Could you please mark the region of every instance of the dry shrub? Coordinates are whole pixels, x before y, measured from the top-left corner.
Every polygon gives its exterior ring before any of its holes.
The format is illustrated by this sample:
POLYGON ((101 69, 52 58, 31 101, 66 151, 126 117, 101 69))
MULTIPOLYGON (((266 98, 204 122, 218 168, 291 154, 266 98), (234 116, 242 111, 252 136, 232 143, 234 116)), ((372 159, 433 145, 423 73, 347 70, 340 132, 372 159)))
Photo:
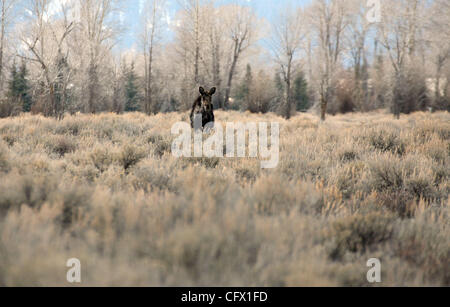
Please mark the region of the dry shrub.
POLYGON ((156 165, 148 163, 149 164, 142 164, 138 167, 135 167, 129 175, 133 177, 132 182, 133 185, 136 190, 143 190, 146 192, 155 191, 153 190, 162 191, 168 191, 172 192, 176 191, 176 187, 173 183, 170 176, 167 171, 161 168, 156 165))
POLYGON ((124 169, 126 171, 131 167, 138 163, 138 162, 146 156, 146 153, 144 149, 133 145, 128 144, 123 147, 118 156, 118 160, 120 164, 124 169))
POLYGON ((54 130, 55 134, 63 135, 67 135, 78 136, 82 129, 82 123, 74 118, 67 118, 64 122, 59 125, 56 126, 54 130))
MULTIPOLYGON (((218 224, 206 223, 175 229, 158 248, 158 258, 160 258, 164 266, 169 268, 176 267, 184 273, 186 278, 183 283, 177 282, 178 285, 185 284, 197 284, 205 286, 212 281, 216 284, 231 285, 233 280, 232 276, 241 272, 246 272, 255 265, 262 242, 259 234, 255 232, 255 227, 252 222, 247 222, 246 227, 242 227, 234 221, 230 225, 218 224), (224 229, 228 235, 223 235, 224 229), (218 271, 218 267, 225 268, 218 271), (205 227, 209 230, 204 232, 205 227)), ((248 284, 253 282, 247 277, 242 277, 238 284, 248 284)))
POLYGON ((407 180, 406 185, 406 190, 417 199, 422 198, 429 201, 436 198, 440 198, 436 192, 432 182, 432 177, 423 173, 413 176, 407 180))
POLYGON ((256 180, 257 176, 257 171, 256 173, 253 169, 246 167, 239 167, 235 169, 237 179, 243 182, 253 182, 256 180))
POLYGON ((77 147, 76 141, 72 138, 65 136, 54 136, 56 137, 51 137, 47 143, 47 147, 49 148, 51 152, 58 154, 61 157, 68 153, 72 153, 72 152, 76 151, 77 147))
POLYGON ((389 155, 379 157, 369 164, 370 176, 368 187, 378 192, 378 197, 380 201, 380 205, 385 206, 396 212, 401 216, 410 216, 411 212, 411 206, 418 200, 422 198, 429 201, 436 200, 440 200, 443 196, 441 192, 434 186, 433 181, 435 178, 428 164, 420 161, 416 156, 409 156, 404 159, 399 159, 398 157, 389 155), (425 165, 422 168, 421 164, 425 165))
POLYGON ((357 159, 358 158, 358 154, 353 150, 349 150, 351 149, 347 150, 346 150, 340 153, 340 160, 345 163, 345 162, 349 162, 357 159))
POLYGON ((163 141, 163 137, 160 135, 156 134, 152 134, 147 137, 147 142, 151 144, 155 144, 163 141))
POLYGON ((380 192, 385 191, 392 191, 396 192, 401 190, 404 186, 405 182, 405 177, 413 171, 414 165, 408 164, 394 156, 390 155, 383 156, 379 156, 375 159, 369 164, 369 168, 371 176, 370 188, 380 192))
POLYGON ((82 274, 83 285, 102 286, 340 286, 367 286, 367 258, 381 258, 383 268, 382 285, 450 285, 448 276, 449 218, 449 113, 413 113, 393 123, 392 116, 380 113, 336 115, 322 124, 314 115, 302 113, 286 121, 270 113, 262 115, 246 113, 217 111, 216 116, 219 121, 253 121, 280 122, 280 163, 275 169, 262 170, 259 159, 183 158, 177 159, 170 154, 170 126, 185 117, 185 113, 172 113, 147 116, 137 113, 120 115, 108 114, 69 116, 60 121, 40 116, 24 115, 0 121, 0 284, 6 286, 67 285, 65 261, 75 256, 90 268, 82 274))
POLYGON ((3 142, 0 141, 0 172, 7 172, 9 169, 10 164, 9 159, 9 155, 8 150, 6 146, 3 142))
POLYGON ((425 143, 423 146, 419 147, 419 150, 423 151, 425 155, 426 155, 432 159, 436 162, 440 164, 447 164, 450 157, 450 142, 448 141, 444 141, 437 138, 432 138, 432 139, 425 143))
POLYGON ((332 104, 331 103, 330 109, 326 111, 331 114, 342 113, 347 113, 355 111, 357 107, 354 96, 355 88, 354 80, 346 79, 343 83, 339 84, 336 90, 336 97, 332 104))
POLYGON ((433 179, 432 181, 435 186, 438 186, 443 183, 445 184, 449 182, 450 176, 450 171, 447 165, 433 165, 432 167, 433 175, 433 179))
POLYGON ((395 255, 399 257, 410 265, 420 270, 425 279, 432 281, 436 285, 450 285, 450 272, 448 268, 450 267, 450 241, 449 236, 443 234, 439 218, 449 220, 448 211, 439 213, 437 210, 431 210, 415 220, 403 221, 399 226, 395 241, 393 248, 395 255))
POLYGON ((271 176, 261 176, 255 183, 247 201, 248 203, 253 205, 258 213, 264 215, 271 215, 288 214, 293 210, 297 210, 309 214, 316 214, 322 211, 323 199, 321 194, 311 182, 291 181, 285 177, 280 177, 276 175, 271 176))
POLYGON ((171 148, 171 143, 170 141, 163 138, 161 138, 154 143, 154 153, 157 157, 161 157, 166 153, 170 152, 171 148))
POLYGON ((332 224, 331 229, 326 235, 333 239, 334 245, 330 252, 330 257, 333 259, 341 259, 345 254, 347 252, 358 253, 356 252, 364 253, 377 245, 387 241, 392 237, 393 231, 393 219, 391 216, 376 212, 375 212, 364 215, 357 214, 346 218, 339 219, 332 224))
POLYGON ((191 157, 185 159, 188 163, 194 166, 202 166, 206 168, 212 168, 212 169, 216 168, 220 161, 220 158, 214 157, 191 157))
POLYGON ((0 118, 4 118, 12 116, 16 116, 20 114, 21 110, 21 108, 20 104, 14 101, 2 99, 1 101, 0 99, 0 118))
POLYGON ((4 175, 0 180, 0 189, 2 192, 0 195, 0 216, 9 210, 14 209, 18 209, 22 205, 26 205, 30 207, 39 209, 49 198, 52 192, 54 193, 56 189, 56 185, 53 179, 46 177, 36 178, 31 176, 14 174, 9 174, 7 179, 4 175))
POLYGON ((421 138, 424 140, 432 138, 434 134, 439 138, 444 141, 450 141, 450 122, 444 120, 438 124, 431 119, 427 118, 419 123, 414 129, 414 135, 421 138))
POLYGON ((365 170, 364 164, 360 162, 352 162, 347 164, 342 167, 336 167, 335 170, 336 174, 331 174, 329 181, 330 184, 334 184, 339 190, 342 194, 344 198, 349 198, 357 193, 357 191, 362 190, 360 185, 362 177, 362 174, 365 170))
POLYGON ((73 186, 71 187, 60 187, 58 195, 54 195, 56 201, 62 203, 62 211, 59 220, 63 228, 67 228, 76 223, 82 214, 82 211, 89 207, 92 193, 92 189, 82 186, 73 186))
POLYGON ((15 142, 16 144, 17 138, 13 133, 6 133, 3 135, 3 139, 6 144, 11 147, 12 146, 13 146, 15 142))
POLYGON ((379 130, 374 130, 369 133, 368 138, 369 144, 373 146, 377 150, 384 152, 391 152, 399 155, 403 155, 405 151, 405 145, 402 141, 397 134, 391 131, 379 130))
POLYGON ((113 154, 106 149, 101 147, 97 147, 90 153, 90 157, 95 167, 101 172, 103 172, 107 170, 109 166, 113 163, 113 154))

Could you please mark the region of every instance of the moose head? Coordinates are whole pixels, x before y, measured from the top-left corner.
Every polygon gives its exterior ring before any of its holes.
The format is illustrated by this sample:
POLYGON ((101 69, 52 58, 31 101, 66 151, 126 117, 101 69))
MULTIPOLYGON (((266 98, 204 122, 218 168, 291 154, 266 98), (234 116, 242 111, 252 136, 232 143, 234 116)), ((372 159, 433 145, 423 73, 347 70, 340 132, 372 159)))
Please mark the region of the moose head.
POLYGON ((200 95, 193 104, 192 109, 190 116, 191 126, 194 128, 195 117, 200 114, 201 118, 202 128, 204 128, 207 123, 214 122, 214 115, 212 101, 212 97, 216 91, 215 87, 211 88, 209 92, 205 91, 206 90, 202 87, 199 88, 200 95))
POLYGON ((201 93, 200 100, 201 108, 205 111, 212 111, 212 105, 211 100, 212 102, 212 97, 216 91, 216 88, 214 87, 211 88, 209 92, 205 91, 206 90, 202 87, 200 87, 199 89, 200 95, 201 93))

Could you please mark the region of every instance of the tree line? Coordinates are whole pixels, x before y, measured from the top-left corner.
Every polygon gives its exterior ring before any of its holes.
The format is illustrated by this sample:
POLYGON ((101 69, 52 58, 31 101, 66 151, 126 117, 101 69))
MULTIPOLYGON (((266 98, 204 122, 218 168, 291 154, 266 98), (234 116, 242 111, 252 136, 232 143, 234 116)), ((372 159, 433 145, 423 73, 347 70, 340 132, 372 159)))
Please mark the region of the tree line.
POLYGON ((395 116, 419 110, 450 110, 450 3, 445 0, 380 0, 381 6, 371 7, 363 0, 312 0, 307 6, 297 7, 287 5, 278 9, 276 18, 269 22, 260 16, 249 5, 233 3, 220 5, 213 0, 193 0, 179 1, 175 16, 169 14, 167 0, 145 0, 140 11, 140 31, 136 33, 134 46, 126 51, 117 47, 127 26, 120 21, 124 3, 117 0, 0 0, 0 117, 29 112, 62 118, 66 113, 130 112, 139 111, 148 114, 188 110, 196 96, 198 86, 217 87, 213 102, 216 108, 256 112, 276 112, 288 119, 297 111, 316 110, 323 121, 328 114, 389 108, 395 116), (379 18, 375 21, 371 16, 379 7, 379 18))

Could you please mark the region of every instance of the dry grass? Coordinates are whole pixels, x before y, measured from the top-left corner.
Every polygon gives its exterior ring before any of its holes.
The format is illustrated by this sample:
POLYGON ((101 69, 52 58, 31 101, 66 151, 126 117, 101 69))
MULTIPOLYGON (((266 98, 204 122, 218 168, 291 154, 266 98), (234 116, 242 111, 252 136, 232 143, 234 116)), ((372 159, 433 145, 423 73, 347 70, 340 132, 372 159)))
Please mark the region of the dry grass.
POLYGON ((254 159, 175 159, 170 153, 170 128, 175 121, 187 120, 187 114, 164 114, 148 117, 141 114, 77 116, 58 121, 38 116, 27 116, 0 120, 0 285, 12 286, 35 285, 67 285, 65 264, 68 258, 80 258, 82 266, 82 285, 195 286, 305 286, 366 285, 366 261, 373 257, 380 258, 382 265, 382 285, 450 285, 450 210, 449 201, 450 117, 448 113, 415 113, 394 122, 391 116, 379 113, 336 116, 321 125, 314 116, 307 114, 298 115, 287 122, 275 116, 232 112, 216 112, 218 121, 279 121, 281 125, 280 163, 274 170, 261 170, 259 161, 254 159))

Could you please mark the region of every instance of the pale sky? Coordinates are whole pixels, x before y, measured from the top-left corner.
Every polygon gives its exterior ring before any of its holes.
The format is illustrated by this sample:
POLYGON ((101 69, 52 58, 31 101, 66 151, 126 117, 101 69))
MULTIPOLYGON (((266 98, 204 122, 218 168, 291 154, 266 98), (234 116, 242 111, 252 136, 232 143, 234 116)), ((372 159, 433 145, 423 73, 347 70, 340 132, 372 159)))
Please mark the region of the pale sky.
MULTIPOLYGON (((122 48, 126 49, 134 46, 136 42, 136 34, 139 33, 140 21, 140 14, 145 0, 126 0, 124 7, 125 14, 119 18, 127 29, 126 30, 122 37, 121 44, 122 48)), ((301 6, 310 2, 312 0, 216 0, 217 4, 236 3, 243 5, 250 6, 254 8, 257 14, 257 15, 270 21, 275 15, 274 15, 279 7, 287 4, 291 4, 294 6, 301 6)), ((170 23, 174 17, 176 12, 179 8, 178 0, 167 0, 167 19, 170 23)))

